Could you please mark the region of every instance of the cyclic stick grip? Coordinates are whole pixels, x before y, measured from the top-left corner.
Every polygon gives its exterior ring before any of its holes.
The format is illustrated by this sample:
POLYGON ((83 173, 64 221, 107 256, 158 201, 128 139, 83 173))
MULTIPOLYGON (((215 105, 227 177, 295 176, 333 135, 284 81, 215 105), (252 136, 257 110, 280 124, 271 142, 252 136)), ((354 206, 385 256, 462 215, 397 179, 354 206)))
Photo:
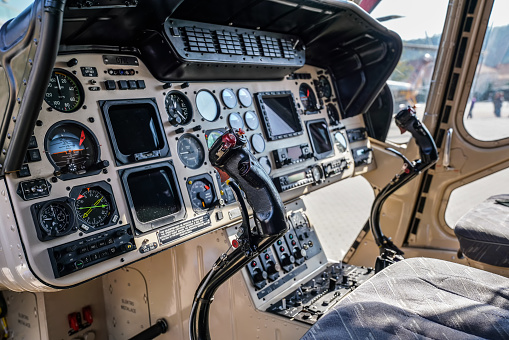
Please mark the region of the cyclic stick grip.
MULTIPOLYGON (((243 220, 243 235, 238 235, 241 239, 240 246, 229 254, 224 254, 214 263, 213 267, 200 283, 195 294, 190 317, 190 339, 209 340, 210 336, 208 322, 209 309, 215 292, 219 286, 241 269, 261 252, 271 245, 288 230, 284 206, 275 186, 270 178, 256 159, 246 148, 247 139, 242 129, 232 129, 227 131, 215 141, 209 151, 209 157, 211 164, 235 180, 243 191, 253 211, 256 224, 256 229, 251 233, 249 221, 243 220)), ((244 199, 238 195, 239 202, 244 199)))

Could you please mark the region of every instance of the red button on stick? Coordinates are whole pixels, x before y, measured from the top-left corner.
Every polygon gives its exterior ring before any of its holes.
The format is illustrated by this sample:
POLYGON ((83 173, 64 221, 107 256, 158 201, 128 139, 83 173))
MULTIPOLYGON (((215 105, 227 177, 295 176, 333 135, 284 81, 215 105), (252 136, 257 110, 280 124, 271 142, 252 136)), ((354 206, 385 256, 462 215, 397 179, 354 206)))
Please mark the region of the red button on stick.
POLYGON ((234 248, 238 248, 239 244, 239 242, 235 239, 233 240, 232 241, 232 247, 234 248))
POLYGON ((226 145, 223 145, 227 148, 228 148, 236 144, 236 136, 231 133, 229 133, 222 136, 222 142, 226 145))

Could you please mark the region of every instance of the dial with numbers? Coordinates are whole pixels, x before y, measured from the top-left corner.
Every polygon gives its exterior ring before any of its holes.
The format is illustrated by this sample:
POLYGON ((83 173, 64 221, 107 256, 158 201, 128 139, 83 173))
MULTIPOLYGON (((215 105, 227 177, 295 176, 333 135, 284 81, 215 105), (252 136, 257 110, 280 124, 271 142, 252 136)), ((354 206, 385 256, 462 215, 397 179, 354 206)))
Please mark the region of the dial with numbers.
POLYGON ((58 111, 68 113, 77 111, 82 106, 84 99, 84 93, 82 85, 76 77, 67 71, 60 69, 54 69, 44 97, 45 102, 52 108, 58 111))

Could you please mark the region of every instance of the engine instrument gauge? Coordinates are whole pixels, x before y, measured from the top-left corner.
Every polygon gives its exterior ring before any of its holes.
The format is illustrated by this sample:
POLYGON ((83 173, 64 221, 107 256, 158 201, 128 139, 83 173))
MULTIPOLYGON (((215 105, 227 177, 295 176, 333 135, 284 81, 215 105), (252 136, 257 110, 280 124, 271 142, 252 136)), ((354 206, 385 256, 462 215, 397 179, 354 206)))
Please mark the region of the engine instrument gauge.
POLYGON ((258 128, 259 126, 259 121, 257 116, 255 112, 253 111, 247 111, 244 116, 245 122, 248 128, 252 130, 254 130, 258 128))
POLYGON ((210 91, 206 90, 200 90, 196 96, 196 104, 198 111, 205 120, 210 121, 215 121, 219 117, 220 111, 220 107, 218 101, 214 95, 210 91))
POLYGON ((101 167, 97 167, 99 160, 100 152, 98 142, 96 137, 87 127, 80 123, 73 121, 62 121, 49 128, 45 138, 45 150, 50 161, 59 175, 63 179, 67 179, 100 171, 101 167))
POLYGON ((327 110, 328 115, 330 124, 333 125, 337 125, 340 123, 340 119, 338 111, 335 106, 334 104, 328 104, 326 108, 327 110))
POLYGON ((78 219, 93 227, 99 227, 104 225, 111 213, 112 206, 108 198, 100 188, 96 187, 82 189, 75 202, 75 208, 78 219))
POLYGON ((165 102, 165 106, 168 116, 168 120, 171 124, 175 126, 180 125, 186 125, 191 121, 193 112, 191 103, 188 97, 182 93, 178 91, 171 91, 166 95, 165 102))
POLYGON ((58 111, 68 113, 77 111, 82 106, 84 99, 84 91, 82 85, 76 77, 67 71, 60 69, 54 69, 51 76, 44 99, 47 104, 52 108, 58 111))
POLYGON ((317 89, 319 98, 320 97, 324 97, 328 99, 332 96, 332 90, 331 85, 329 81, 326 76, 322 75, 318 78, 317 89))
POLYGON ((69 203, 70 199, 64 198, 48 201, 43 204, 35 204, 31 206, 32 217, 33 217, 35 224, 38 238, 42 241, 50 240, 70 233, 76 230, 75 217, 70 204, 69 203))
POLYGON ((221 98, 223 102, 227 108, 232 109, 236 107, 237 103, 237 99, 233 90, 228 88, 226 88, 222 90, 221 94, 221 98))
POLYGON ((246 88, 240 88, 237 93, 239 101, 244 107, 247 107, 251 106, 252 102, 252 97, 250 91, 246 88))
POLYGON ((205 175, 196 176, 188 179, 187 186, 191 201, 192 209, 199 210, 205 210, 209 209, 214 206, 217 202, 217 197, 214 188, 212 179, 209 175, 205 174, 205 175))
POLYGON ((344 153, 347 149, 347 141, 345 137, 342 133, 338 131, 338 132, 335 133, 334 136, 335 143, 339 151, 340 152, 344 153))
POLYGON ((253 148, 255 152, 260 153, 262 153, 265 149, 265 141, 262 135, 260 134, 254 134, 251 138, 251 143, 253 148))
POLYGON ((270 175, 272 168, 270 161, 267 156, 263 156, 264 157, 260 157, 258 160, 262 167, 268 175, 270 175))
POLYGON ((207 131, 205 137, 206 135, 207 145, 208 149, 210 149, 215 141, 220 137, 223 135, 224 131, 222 130, 210 130, 212 131, 207 131))
POLYGON ((238 128, 243 129, 244 127, 244 122, 242 118, 239 113, 235 112, 232 112, 228 117, 228 121, 231 128, 238 128))
POLYGON ((183 164, 187 167, 191 169, 197 169, 202 166, 205 158, 205 151, 200 141, 194 136, 190 134, 184 134, 178 139, 177 145, 178 155, 183 164))

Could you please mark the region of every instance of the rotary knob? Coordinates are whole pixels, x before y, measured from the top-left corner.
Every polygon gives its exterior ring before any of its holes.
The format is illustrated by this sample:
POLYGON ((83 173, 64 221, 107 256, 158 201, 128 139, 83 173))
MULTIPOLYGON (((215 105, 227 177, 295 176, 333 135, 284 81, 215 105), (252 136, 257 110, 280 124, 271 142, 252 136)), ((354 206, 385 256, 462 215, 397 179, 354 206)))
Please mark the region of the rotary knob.
POLYGON ((253 272, 254 273, 253 278, 253 280, 255 284, 260 283, 266 280, 268 276, 268 275, 266 271, 262 271, 260 268, 255 268, 253 272))
POLYGON ((282 258, 282 262, 283 266, 287 266, 291 265, 295 263, 295 257, 292 255, 283 254, 282 258))

